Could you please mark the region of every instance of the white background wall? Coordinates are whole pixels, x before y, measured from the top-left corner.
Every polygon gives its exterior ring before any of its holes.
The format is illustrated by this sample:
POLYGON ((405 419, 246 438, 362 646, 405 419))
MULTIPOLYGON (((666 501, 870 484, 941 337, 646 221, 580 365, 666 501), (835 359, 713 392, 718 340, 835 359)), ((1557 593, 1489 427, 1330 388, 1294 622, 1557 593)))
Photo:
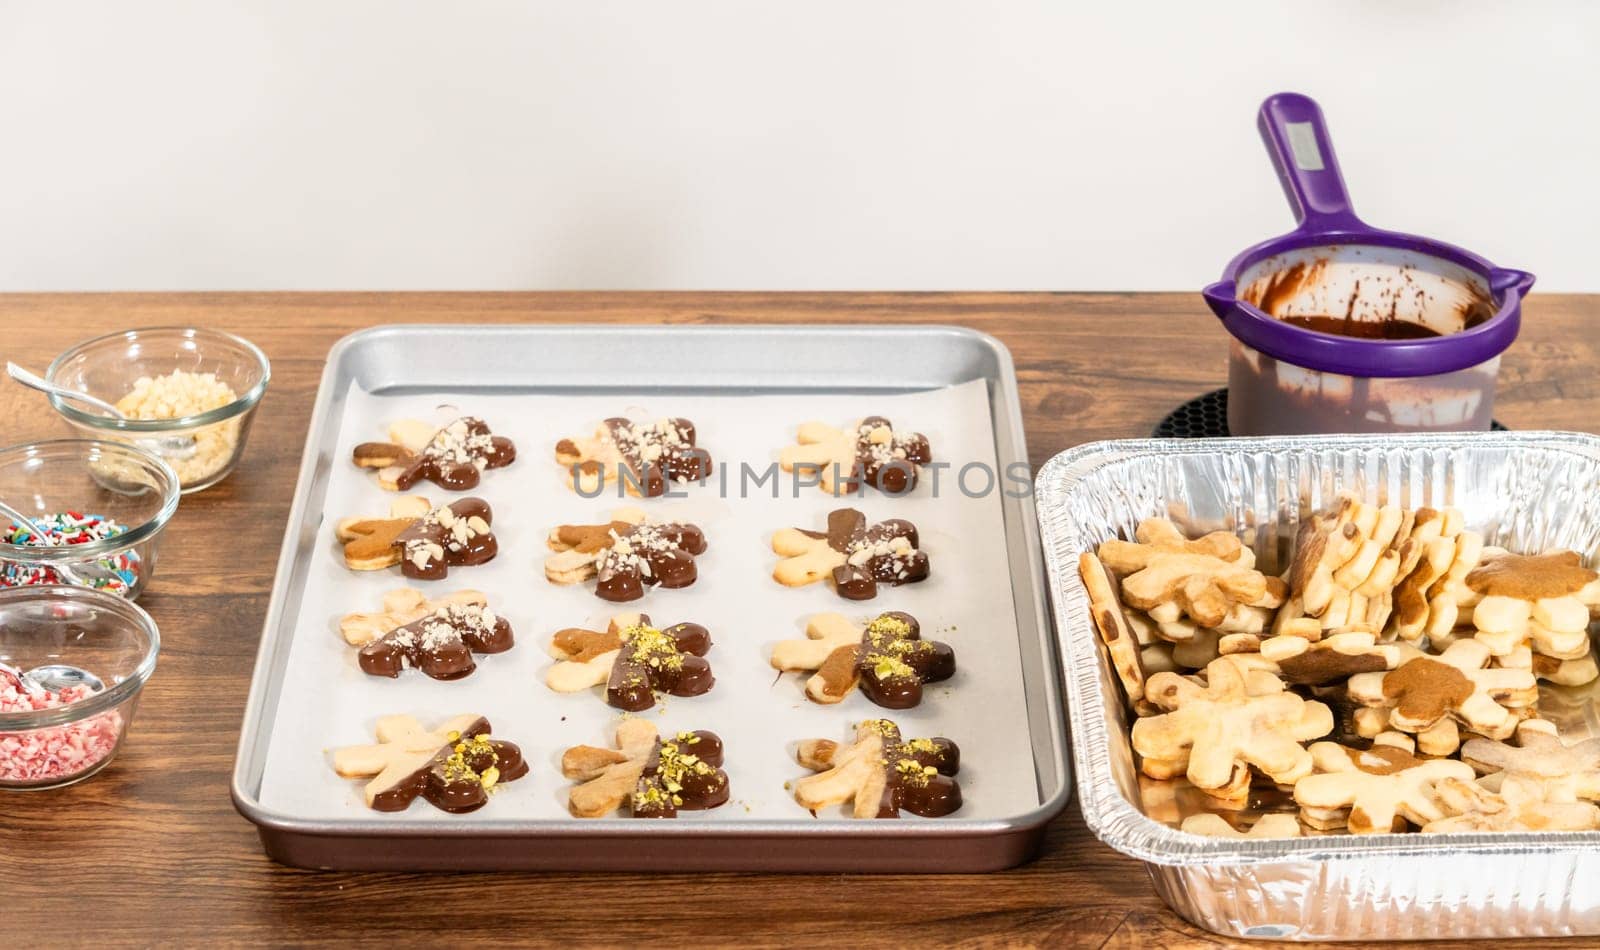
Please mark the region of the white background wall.
POLYGON ((1583 0, 1115 3, 826 0, 685 2, 654 0, 202 0, 0 1, 0 290, 264 288, 842 288, 1198 289, 1242 246, 1285 229, 1292 221, 1254 129, 1254 111, 1266 93, 1293 87, 1323 102, 1358 209, 1372 222, 1445 238, 1541 276, 1540 289, 1600 291, 1600 5, 1583 0))

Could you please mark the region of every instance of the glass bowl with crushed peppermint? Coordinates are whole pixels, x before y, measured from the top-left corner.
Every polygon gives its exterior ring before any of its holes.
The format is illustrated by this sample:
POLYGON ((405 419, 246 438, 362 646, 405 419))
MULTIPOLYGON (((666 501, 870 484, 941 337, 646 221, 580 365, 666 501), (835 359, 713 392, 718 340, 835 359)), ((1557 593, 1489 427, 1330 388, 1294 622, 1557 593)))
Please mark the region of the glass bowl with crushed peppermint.
POLYGON ((51 585, 0 589, 0 660, 23 671, 59 663, 90 671, 104 683, 100 689, 81 684, 48 689, 0 675, 0 790, 37 790, 71 784, 95 775, 111 762, 125 740, 143 686, 154 671, 159 650, 159 631, 149 615, 129 601, 98 590, 51 585))

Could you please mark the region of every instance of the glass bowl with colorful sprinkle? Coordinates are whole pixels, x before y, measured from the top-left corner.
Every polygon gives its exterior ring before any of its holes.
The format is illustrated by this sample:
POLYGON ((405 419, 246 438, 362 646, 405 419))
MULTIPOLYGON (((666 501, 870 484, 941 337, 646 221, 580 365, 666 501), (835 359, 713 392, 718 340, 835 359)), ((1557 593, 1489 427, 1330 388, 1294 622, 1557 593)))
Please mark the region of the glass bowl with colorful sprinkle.
POLYGON ((150 452, 121 442, 76 439, 23 444, 0 449, 0 500, 27 518, 38 532, 0 514, 0 589, 71 583, 135 600, 153 577, 159 538, 179 503, 179 482, 171 467, 150 452))
POLYGON ((247 340, 223 331, 190 327, 159 327, 123 331, 88 340, 59 355, 44 374, 52 384, 91 395, 116 406, 123 418, 110 416, 88 405, 49 396, 51 406, 80 435, 135 443, 161 455, 175 470, 185 494, 215 485, 233 471, 242 455, 254 412, 268 385, 271 365, 263 352, 247 340))
POLYGON ((0 589, 0 660, 23 671, 51 665, 70 665, 94 674, 105 684, 98 691, 82 684, 47 690, 0 675, 0 789, 32 790, 57 787, 81 781, 106 767, 121 748, 143 686, 154 671, 159 650, 159 630, 147 613, 126 599, 89 588, 49 585, 0 589))

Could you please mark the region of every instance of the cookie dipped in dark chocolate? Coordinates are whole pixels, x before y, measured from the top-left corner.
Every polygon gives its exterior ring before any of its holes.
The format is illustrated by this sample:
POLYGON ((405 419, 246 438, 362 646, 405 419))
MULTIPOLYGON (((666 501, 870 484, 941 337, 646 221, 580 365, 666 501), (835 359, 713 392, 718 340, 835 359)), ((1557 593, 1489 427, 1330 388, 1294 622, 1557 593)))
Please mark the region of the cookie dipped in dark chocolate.
POLYGON ((951 814, 962 806, 960 786, 953 777, 959 772, 959 749, 953 741, 943 737, 903 740, 897 725, 888 720, 877 720, 874 727, 883 738, 885 780, 878 813, 879 818, 895 818, 903 810, 922 817, 935 818, 951 814))
POLYGON ((477 668, 473 654, 494 654, 509 650, 515 641, 509 621, 480 605, 453 603, 411 623, 401 626, 361 648, 358 657, 361 669, 371 675, 397 677, 409 665, 434 679, 455 680, 469 675, 477 668))
POLYGON ((893 709, 905 709, 917 706, 922 700, 924 684, 946 680, 955 674, 956 667, 953 649, 946 643, 921 639, 919 622, 912 616, 899 610, 882 614, 867 625, 856 653, 856 666, 861 692, 877 705, 893 709))
POLYGON ((673 738, 659 740, 647 761, 632 795, 631 810, 634 818, 673 818, 682 810, 702 810, 717 807, 727 802, 730 794, 728 777, 721 767, 724 761, 722 741, 714 732, 700 730, 677 733, 673 738))
POLYGON ((371 808, 381 811, 403 811, 419 796, 443 811, 457 814, 473 811, 485 805, 491 791, 500 783, 513 781, 526 775, 529 770, 516 744, 489 738, 490 726, 486 719, 480 719, 443 747, 427 764, 391 787, 373 796, 371 808))
POLYGON ((397 535, 394 543, 402 548, 401 570, 406 577, 424 580, 435 580, 447 577, 450 566, 470 566, 485 563, 497 555, 497 542, 491 531, 493 517, 490 505, 480 498, 470 497, 436 508, 397 535))
POLYGON ((856 426, 856 470, 852 475, 890 495, 906 494, 916 487, 919 467, 932 461, 931 448, 927 439, 920 433, 895 433, 889 419, 881 416, 870 416, 861 420, 856 426))
POLYGON ((399 490, 406 490, 425 478, 450 492, 468 490, 479 485, 482 470, 507 466, 515 460, 515 447, 510 439, 493 435, 485 421, 475 417, 461 417, 440 429, 422 451, 403 462, 395 483, 399 490))
POLYGON ((696 445, 696 429, 690 420, 683 418, 664 419, 654 423, 634 423, 627 418, 615 417, 604 420, 607 432, 627 468, 633 487, 644 497, 658 497, 666 493, 669 482, 682 483, 705 480, 713 472, 710 454, 696 445))
POLYGON ((889 519, 869 526, 864 513, 852 508, 830 511, 827 533, 802 532, 811 537, 826 537, 829 547, 845 556, 847 562, 834 568, 832 574, 836 591, 844 599, 865 600, 875 598, 880 582, 896 586, 925 580, 929 573, 929 559, 919 548, 919 535, 915 525, 903 519, 889 519))
POLYGON ((700 695, 710 690, 715 682, 710 663, 703 658, 712 645, 708 629, 696 623, 680 623, 663 630, 650 626, 649 616, 640 614, 636 623, 617 632, 622 645, 611 670, 606 689, 606 701, 611 706, 636 713, 654 706, 656 692, 685 697, 700 695))
POLYGON ((669 589, 687 587, 698 578, 694 557, 706 551, 706 539, 698 526, 682 523, 632 525, 618 534, 596 563, 596 595, 609 602, 628 602, 642 597, 646 586, 659 586, 669 589))

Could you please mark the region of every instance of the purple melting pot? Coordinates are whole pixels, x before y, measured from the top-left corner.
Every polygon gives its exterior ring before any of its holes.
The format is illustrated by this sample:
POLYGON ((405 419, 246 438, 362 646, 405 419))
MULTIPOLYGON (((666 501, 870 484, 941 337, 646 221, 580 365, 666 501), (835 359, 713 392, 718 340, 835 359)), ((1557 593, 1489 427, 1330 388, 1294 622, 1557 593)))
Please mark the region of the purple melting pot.
POLYGON ((1229 375, 1229 429, 1235 435, 1489 430, 1499 358, 1519 332, 1521 302, 1535 280, 1531 273, 1496 267, 1475 254, 1446 243, 1368 226, 1354 215, 1319 106, 1306 96, 1282 92, 1264 101, 1257 122, 1299 223, 1295 230, 1247 249, 1229 262, 1222 280, 1203 289, 1202 295, 1232 336, 1229 375))

